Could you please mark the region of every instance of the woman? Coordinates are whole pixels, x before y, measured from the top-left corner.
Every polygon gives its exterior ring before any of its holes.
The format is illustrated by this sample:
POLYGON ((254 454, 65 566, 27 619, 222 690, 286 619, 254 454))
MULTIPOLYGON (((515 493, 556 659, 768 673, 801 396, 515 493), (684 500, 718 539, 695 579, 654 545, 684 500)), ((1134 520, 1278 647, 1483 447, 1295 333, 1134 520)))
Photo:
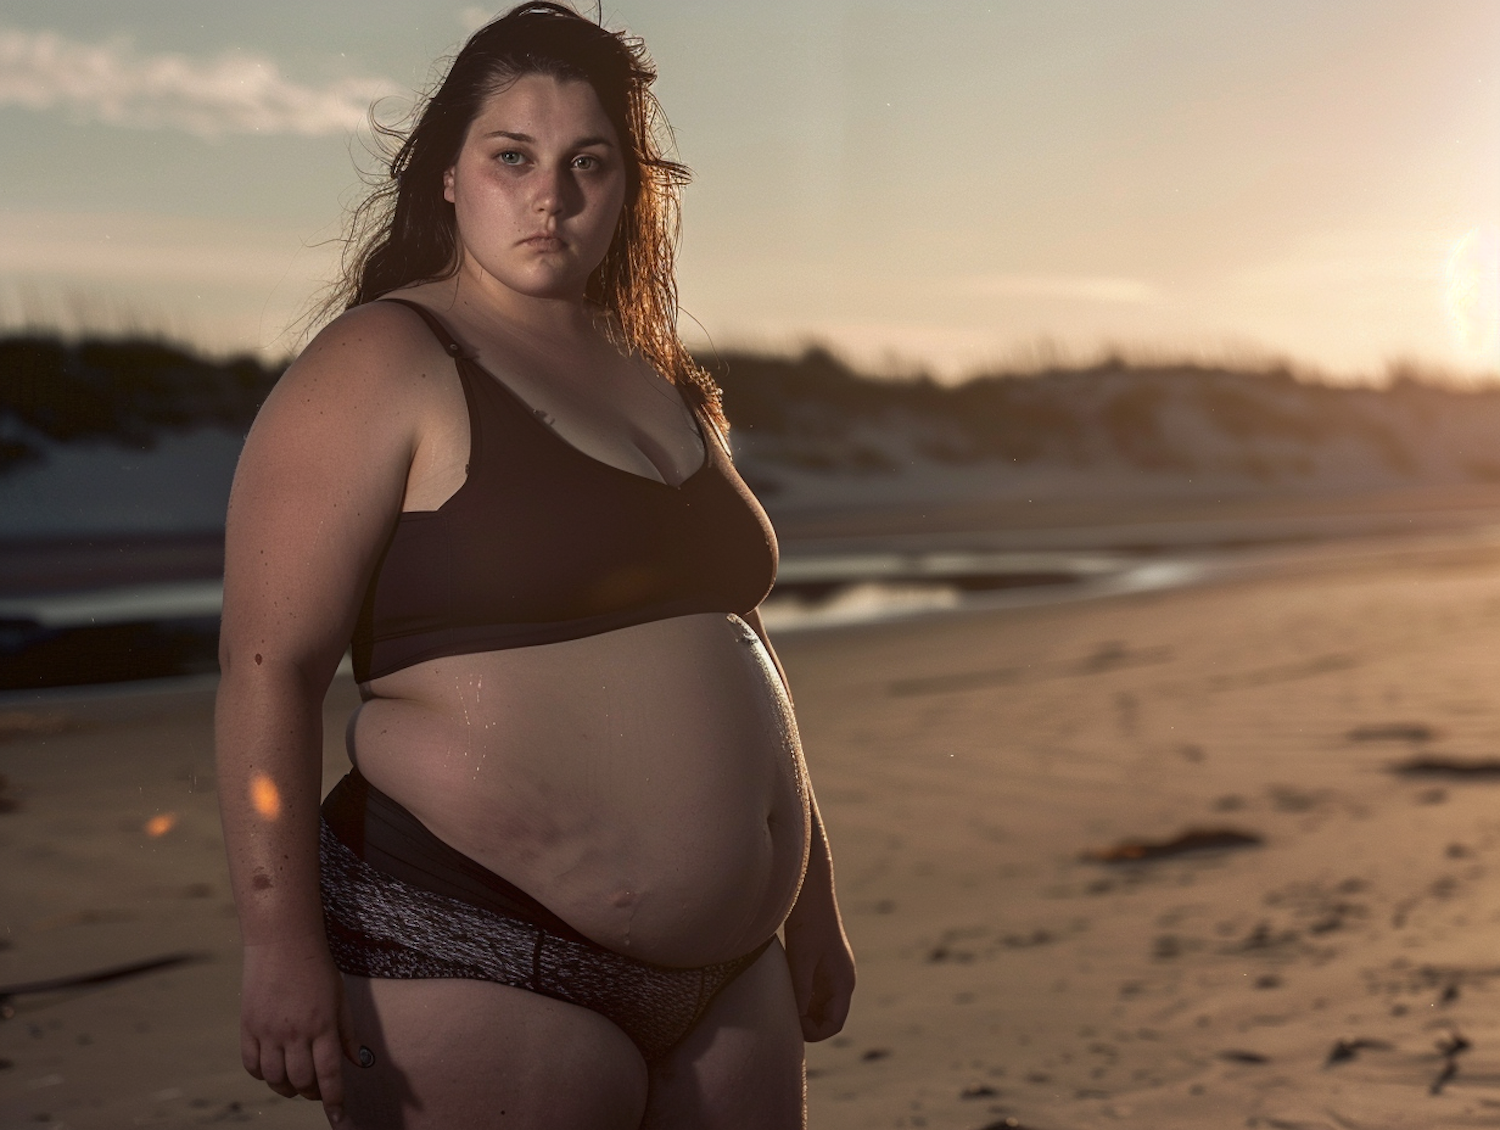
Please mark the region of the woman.
POLYGON ((776 1127, 804 1125, 802 1042, 837 1033, 847 1012, 854 967, 836 907, 831 861, 803 764, 788 692, 755 610, 775 575, 775 537, 729 461, 716 388, 677 340, 672 268, 676 191, 687 171, 659 155, 651 69, 641 46, 554 4, 527 3, 473 35, 399 151, 345 285, 346 310, 313 340, 269 397, 246 444, 230 502, 217 738, 223 820, 245 947, 242 1044, 245 1067, 279 1093, 322 1100, 331 1124, 364 1127, 776 1127), (346 730, 352 770, 319 809, 322 699, 350 639, 363 701, 346 730))

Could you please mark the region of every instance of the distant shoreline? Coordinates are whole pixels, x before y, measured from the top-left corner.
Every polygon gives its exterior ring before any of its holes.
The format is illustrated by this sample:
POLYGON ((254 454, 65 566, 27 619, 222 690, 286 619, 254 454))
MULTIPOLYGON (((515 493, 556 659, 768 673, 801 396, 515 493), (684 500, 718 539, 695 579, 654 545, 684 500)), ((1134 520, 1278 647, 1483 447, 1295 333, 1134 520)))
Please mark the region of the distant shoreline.
POLYGON ((109 588, 127 585, 218 579, 224 572, 224 533, 220 531, 79 534, 65 537, 0 538, 0 596, 35 595, 109 588))

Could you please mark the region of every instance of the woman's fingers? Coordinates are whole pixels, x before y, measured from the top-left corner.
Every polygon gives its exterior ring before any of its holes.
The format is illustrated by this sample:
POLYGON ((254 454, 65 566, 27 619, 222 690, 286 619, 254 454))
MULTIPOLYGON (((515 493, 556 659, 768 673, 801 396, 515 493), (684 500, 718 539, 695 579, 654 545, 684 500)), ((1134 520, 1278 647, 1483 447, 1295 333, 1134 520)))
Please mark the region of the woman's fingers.
POLYGON ((339 1033, 335 1032, 319 1037, 313 1044, 312 1052, 315 1071, 317 1095, 311 1095, 306 1097, 321 1097, 327 1117, 331 1125, 338 1125, 343 1119, 342 1050, 339 1033))
POLYGON ((835 1022, 829 1015, 829 1001, 825 994, 819 992, 814 995, 802 1017, 802 1027, 804 1040, 808 1042, 817 1042, 836 1034, 842 1026, 842 1021, 835 1022))
POLYGON ((275 1093, 290 1098, 296 1096, 323 1102, 331 1123, 336 1125, 342 1117, 343 1094, 341 1057, 347 1053, 353 1062, 358 1063, 357 1050, 351 1052, 352 1036, 342 1032, 326 1034, 315 1039, 311 1045, 293 1043, 283 1046, 260 1042, 248 1034, 242 1034, 242 1061, 249 1074, 264 1081, 275 1093))
POLYGON ((799 965, 794 972, 794 990, 799 1008, 801 1027, 805 1041, 812 1042, 821 1039, 825 1001, 821 981, 821 962, 799 965))
POLYGON ((830 968, 829 963, 820 960, 812 975, 812 984, 802 1010, 802 1028, 805 1041, 815 1042, 829 1038, 841 1031, 848 1016, 853 988, 852 970, 847 972, 841 968, 830 968))
POLYGON ((800 969, 794 967, 794 995, 798 1008, 800 1022, 805 1040, 812 1040, 816 1038, 812 1034, 818 1027, 821 1019, 822 1003, 819 998, 816 982, 816 972, 812 969, 800 969))
POLYGON ((314 1101, 320 1098, 318 1075, 314 1060, 314 1049, 300 1040, 284 1046, 287 1080, 297 1095, 314 1101))
POLYGON ((852 991, 852 970, 848 977, 841 976, 843 963, 832 959, 830 954, 824 950, 813 957, 804 951, 804 940, 800 938, 789 950, 788 961, 803 1037, 807 1042, 817 1042, 837 1034, 842 1028, 849 1009, 849 998, 852 991))
POLYGON ((242 1027, 240 1043, 242 1058, 242 1064, 247 1072, 255 1078, 264 1080, 264 1076, 261 1070, 261 1055, 258 1040, 246 1029, 242 1027))
POLYGON ((855 986, 855 975, 852 966, 840 962, 836 970, 829 975, 827 991, 827 1004, 824 1010, 826 1018, 834 1025, 833 1032, 840 1030, 847 1019, 855 986))
POLYGON ((298 1093, 297 1087, 290 1082, 286 1060, 282 1047, 273 1044, 261 1043, 259 1053, 259 1069, 250 1073, 265 1082, 275 1093, 288 1098, 295 1097, 298 1093))

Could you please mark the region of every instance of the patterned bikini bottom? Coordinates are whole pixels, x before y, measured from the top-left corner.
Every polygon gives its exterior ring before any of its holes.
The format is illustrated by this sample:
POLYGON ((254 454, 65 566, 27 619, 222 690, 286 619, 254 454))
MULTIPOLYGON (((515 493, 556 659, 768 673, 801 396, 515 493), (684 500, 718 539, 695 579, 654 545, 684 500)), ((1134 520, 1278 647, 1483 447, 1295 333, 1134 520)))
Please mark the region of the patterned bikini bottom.
POLYGON ((775 937, 738 959, 696 968, 655 965, 614 952, 585 937, 532 897, 439 839, 399 803, 377 790, 355 769, 335 786, 324 803, 320 837, 321 885, 327 937, 335 963, 343 973, 371 978, 465 978, 518 987, 593 1010, 617 1025, 637 1046, 648 1063, 659 1058, 685 1037, 721 990, 758 959, 775 937))

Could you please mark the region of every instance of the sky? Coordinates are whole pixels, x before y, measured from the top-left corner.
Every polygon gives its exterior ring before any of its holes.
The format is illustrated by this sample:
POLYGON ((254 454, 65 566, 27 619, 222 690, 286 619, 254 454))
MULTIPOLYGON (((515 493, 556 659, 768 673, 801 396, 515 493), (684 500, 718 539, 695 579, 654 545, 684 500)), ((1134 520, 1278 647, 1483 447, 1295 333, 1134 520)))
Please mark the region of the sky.
MULTIPOLYGON (((818 341, 866 368, 955 379, 985 368, 1095 359, 1104 352, 1261 362, 1281 358, 1334 379, 1372 379, 1406 362, 1467 379, 1500 378, 1500 3, 1490 0, 755 0, 608 0, 603 21, 644 36, 661 74, 656 88, 696 181, 686 189, 679 275, 683 334, 695 347, 797 349, 818 341)), ((162 332, 221 353, 248 349, 279 357, 299 347, 297 319, 336 267, 342 224, 373 161, 367 111, 395 120, 491 9, 425 0, 261 0, 253 6, 170 0, 0 0, 0 324, 162 332)))

